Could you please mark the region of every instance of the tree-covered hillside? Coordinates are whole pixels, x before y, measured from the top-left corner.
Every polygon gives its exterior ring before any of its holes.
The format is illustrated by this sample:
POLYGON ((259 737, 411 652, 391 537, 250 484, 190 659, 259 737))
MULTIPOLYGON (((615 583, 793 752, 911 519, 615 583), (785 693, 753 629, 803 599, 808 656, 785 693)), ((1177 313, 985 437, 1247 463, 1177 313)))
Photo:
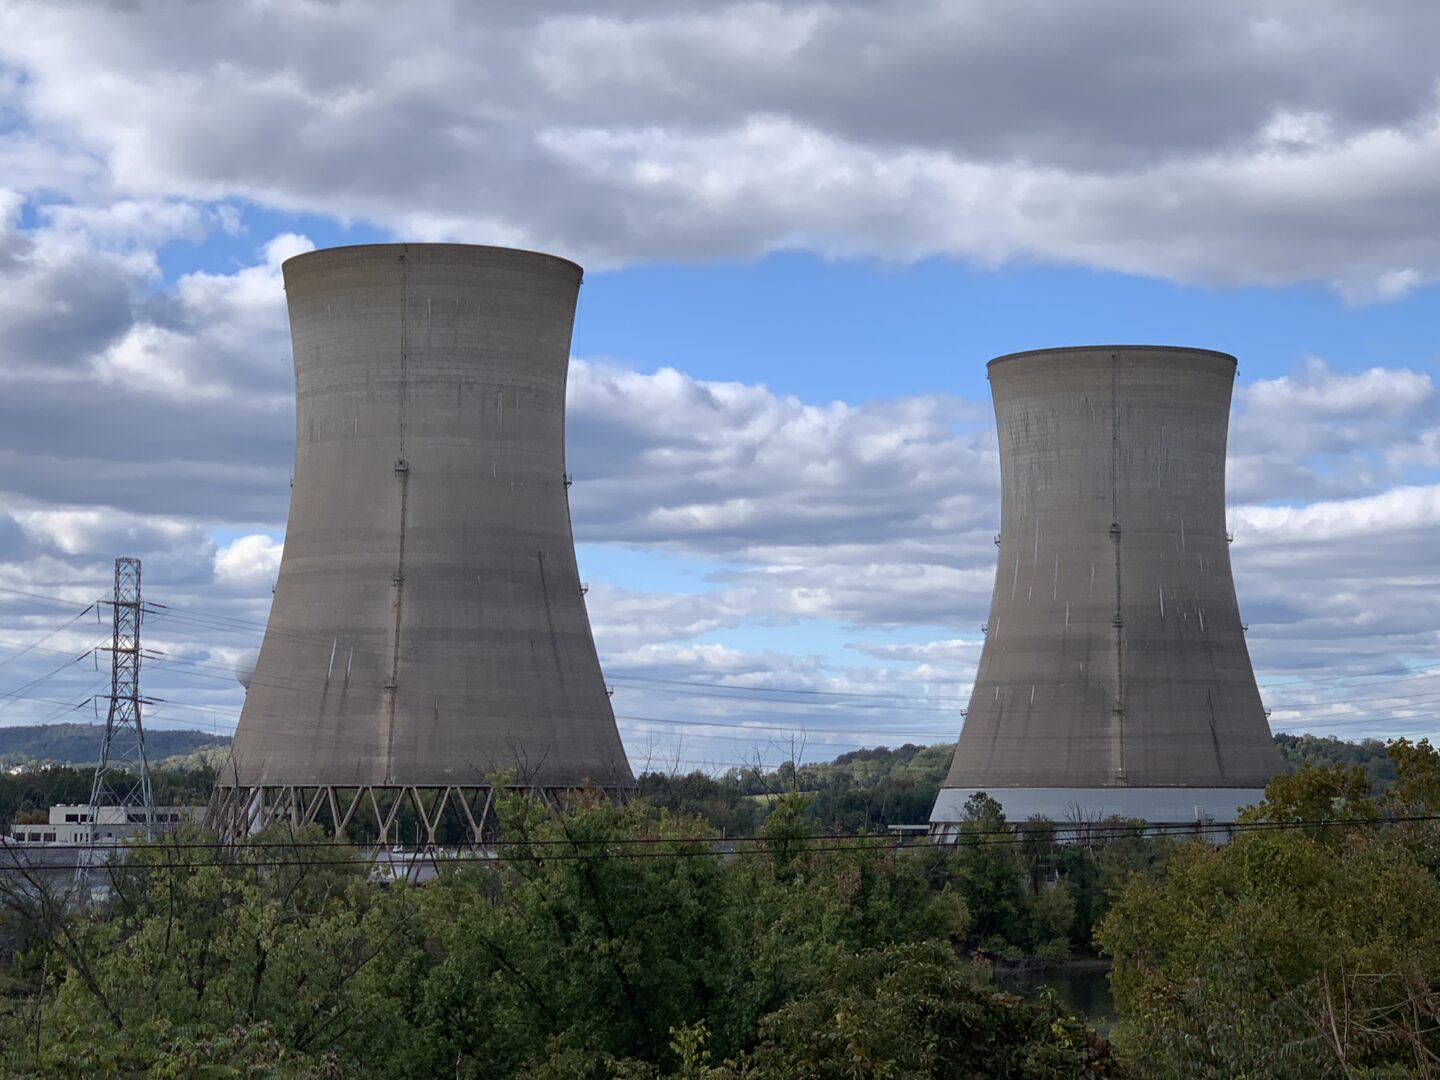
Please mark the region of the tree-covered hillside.
MULTIPOLYGON (((104 726, 96 724, 56 723, 30 726, 0 727, 0 767, 20 764, 91 765, 97 762, 104 726)), ((194 730, 147 729, 145 733, 147 753, 152 763, 159 763, 171 758, 186 757, 201 750, 228 747, 230 740, 228 736, 194 730)))
MULTIPOLYGON (((761 826, 776 796, 797 790, 808 795, 806 817, 818 828, 848 832, 926 823, 954 752, 953 742, 926 746, 877 747, 845 753, 831 761, 797 765, 787 762, 773 769, 733 768, 718 774, 645 773, 639 780, 641 798, 651 804, 704 817, 718 830, 729 835, 751 835, 761 826)), ((0 728, 0 766, 22 763, 72 766, 35 775, 9 777, 0 802, 0 826, 9 823, 8 811, 45 805, 42 800, 69 801, 75 788, 88 786, 88 777, 78 777, 95 760, 101 729, 95 725, 58 724, 45 726, 0 728)), ((211 775, 222 766, 230 739, 203 731, 147 731, 147 748, 158 782, 189 796, 195 792, 197 776, 211 775)), ((1291 769, 1335 765, 1360 767, 1375 790, 1383 790, 1395 781, 1395 770, 1381 741, 1346 742, 1332 736, 1276 735, 1276 741, 1291 769)))
MULTIPOLYGON (((773 770, 733 769, 712 776, 698 771, 681 777, 652 773, 641 777, 641 794, 647 801, 678 811, 699 814, 730 834, 752 833, 764 819, 771 798, 794 789, 810 795, 806 814, 815 826, 842 831, 880 830, 892 825, 914 825, 926 823, 953 756, 955 743, 924 746, 881 747, 848 752, 829 762, 794 765, 786 763, 773 770)), ((1372 739, 1352 744, 1331 736, 1277 735, 1275 739, 1290 770, 1333 765, 1360 767, 1377 792, 1394 783, 1396 774, 1384 742, 1372 739)))
POLYGON ((1347 742, 1333 736, 1279 734, 1274 738, 1292 772, 1306 765, 1317 767, 1333 765, 1348 767, 1358 766, 1364 771, 1372 786, 1378 789, 1386 788, 1396 781, 1396 770, 1387 749, 1387 743, 1377 739, 1367 739, 1357 742, 1347 742))

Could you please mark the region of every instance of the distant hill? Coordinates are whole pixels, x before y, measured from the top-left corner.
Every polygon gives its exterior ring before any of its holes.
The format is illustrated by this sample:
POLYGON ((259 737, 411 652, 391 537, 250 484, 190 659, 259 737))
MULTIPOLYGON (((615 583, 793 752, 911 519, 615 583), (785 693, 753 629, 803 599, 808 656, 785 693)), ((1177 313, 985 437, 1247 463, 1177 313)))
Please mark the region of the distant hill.
MULTIPOLYGON (((7 767, 20 764, 94 765, 98 759, 103 725, 58 723, 43 725, 0 727, 0 766, 7 767)), ((147 754, 152 766, 189 767, 217 763, 214 759, 229 747, 230 737, 196 730, 153 729, 145 732, 147 754)))

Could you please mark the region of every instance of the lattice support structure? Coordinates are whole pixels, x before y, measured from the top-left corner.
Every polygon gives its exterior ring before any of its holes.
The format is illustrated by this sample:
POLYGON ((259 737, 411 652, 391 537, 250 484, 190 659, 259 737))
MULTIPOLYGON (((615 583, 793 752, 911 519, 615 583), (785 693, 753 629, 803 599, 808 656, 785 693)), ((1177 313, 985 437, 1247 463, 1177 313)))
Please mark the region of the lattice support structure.
POLYGON ((144 739, 140 688, 142 599, 141 594, 141 560, 123 557, 116 560, 112 605, 113 617, 111 684, 106 722, 87 812, 89 843, 78 862, 77 881, 83 885, 95 852, 96 834, 102 812, 109 808, 121 808, 126 825, 141 825, 146 838, 154 835, 155 809, 144 739))
MULTIPOLYGON (((439 847, 457 843, 484 844, 494 837, 496 790, 491 786, 399 787, 364 786, 274 786, 251 787, 217 786, 207 813, 207 825, 232 842, 276 824, 296 829, 318 823, 332 839, 345 839, 353 825, 358 825, 368 841, 382 847, 413 842, 420 847, 439 847)), ((535 798, 558 810, 584 797, 598 795, 623 803, 631 792, 626 788, 512 786, 502 790, 535 798)))

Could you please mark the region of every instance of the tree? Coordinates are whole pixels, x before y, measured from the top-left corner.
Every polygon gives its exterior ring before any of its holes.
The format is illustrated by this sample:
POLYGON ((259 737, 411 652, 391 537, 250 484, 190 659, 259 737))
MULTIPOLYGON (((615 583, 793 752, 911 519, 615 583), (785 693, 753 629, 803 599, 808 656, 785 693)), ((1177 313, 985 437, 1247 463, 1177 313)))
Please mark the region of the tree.
POLYGON ((1256 817, 1282 827, 1243 833, 1223 847, 1194 842, 1177 845, 1164 880, 1134 877, 1104 919, 1096 938, 1115 961, 1111 981, 1122 1016, 1114 1037, 1123 1056, 1154 1077, 1252 1076, 1305 1078, 1434 1075, 1440 1070, 1439 1003, 1433 988, 1440 979, 1440 880, 1434 872, 1434 834, 1425 823, 1375 825, 1375 812, 1400 805, 1433 811, 1433 751, 1399 744, 1393 750, 1402 782, 1376 806, 1363 774, 1340 766, 1311 769, 1272 781, 1256 817), (1332 821, 1325 827, 1302 825, 1323 816, 1332 821))
MULTIPOLYGON (((499 796, 497 847, 456 861, 424 888, 372 880, 362 859, 310 830, 277 830, 229 847, 196 830, 132 846, 124 863, 104 870, 113 892, 105 903, 80 910, 60 902, 24 909, 39 893, 28 884, 13 895, 13 913, 30 915, 18 939, 19 1008, 0 1012, 0 1072, 18 1076, 81 1074, 517 1077, 697 1080, 781 1074, 771 1065, 800 1045, 806 1024, 838 1048, 837 1009, 857 1018, 854 1033, 882 1076, 963 1075, 949 1051, 964 1052, 964 1068, 994 1075, 1112 1075, 1063 1069, 1107 1060, 1103 1044, 1053 1006, 1029 1006, 985 986, 984 967, 960 962, 957 949, 972 938, 970 918, 948 848, 899 848, 893 837, 815 834, 807 796, 793 792, 777 798, 761 838, 717 843, 707 822, 638 802, 618 807, 597 797, 561 811, 520 795, 499 796), (865 1010, 878 986, 880 1008, 865 1010)), ((1071 912, 1026 901, 1025 924, 1058 926, 1071 912)), ((1023 898, 1028 895, 1010 844, 1011 870, 1023 898)), ((852 1068, 841 1055, 825 1067, 852 1068)))
POLYGON ((933 943, 917 943, 836 956, 812 989, 761 1020, 759 1045, 717 1076, 761 1080, 834 1080, 867 1077, 907 1080, 985 1077, 1054 1080, 1121 1076, 1120 1068, 1104 1041, 1075 1019, 1065 1015, 1051 999, 1031 1003, 996 990, 950 950, 933 943))
POLYGON ((966 801, 951 861, 951 872, 957 890, 963 898, 972 921, 972 934, 982 948, 1018 958, 1033 937, 1025 888, 1025 873, 1000 804, 984 793, 975 793, 966 801))

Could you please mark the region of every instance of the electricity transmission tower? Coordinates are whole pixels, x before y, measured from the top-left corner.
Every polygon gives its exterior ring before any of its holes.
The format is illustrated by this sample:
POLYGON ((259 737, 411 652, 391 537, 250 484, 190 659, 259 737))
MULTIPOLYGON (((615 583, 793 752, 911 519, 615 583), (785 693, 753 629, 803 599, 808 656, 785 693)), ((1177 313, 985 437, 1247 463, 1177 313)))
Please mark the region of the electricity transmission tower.
POLYGON ((95 849, 100 816, 108 810, 115 816, 108 821, 120 826, 140 824, 147 838, 154 835, 155 811, 141 717, 142 700, 139 690, 141 658, 140 637, 141 617, 141 561, 132 557, 116 559, 113 607, 112 680, 105 730, 86 817, 88 845, 77 853, 77 880, 83 897, 88 869, 99 857, 95 849))

